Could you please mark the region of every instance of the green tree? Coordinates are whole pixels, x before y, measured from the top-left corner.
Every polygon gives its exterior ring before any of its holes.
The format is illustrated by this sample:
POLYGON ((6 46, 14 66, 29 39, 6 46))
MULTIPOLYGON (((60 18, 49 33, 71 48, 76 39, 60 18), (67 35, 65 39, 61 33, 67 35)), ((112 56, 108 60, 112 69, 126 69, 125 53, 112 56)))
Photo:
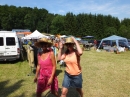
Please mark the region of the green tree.
POLYGON ((123 37, 126 37, 128 33, 127 27, 125 25, 121 25, 121 27, 119 29, 119 35, 123 37))
POLYGON ((44 26, 44 32, 52 34, 51 33, 51 25, 53 18, 54 20, 55 15, 53 14, 48 13, 46 16, 45 20, 44 23, 45 21, 44 26))
POLYGON ((39 19, 38 17, 37 29, 41 32, 45 32, 46 30, 46 26, 44 25, 46 25, 45 21, 48 14, 48 11, 45 9, 39 9, 38 13, 39 19))
POLYGON ((60 15, 59 15, 55 16, 55 17, 52 21, 51 26, 51 30, 52 34, 56 34, 54 35, 61 33, 59 34, 64 34, 64 16, 60 15))
POLYGON ((116 35, 117 31, 117 29, 113 27, 108 27, 105 29, 105 33, 106 33, 104 37, 107 37, 112 35, 116 35))
POLYGON ((64 24, 65 30, 67 35, 72 35, 76 34, 76 18, 74 14, 72 13, 67 13, 65 17, 65 20, 64 24))
POLYGON ((98 35, 96 35, 98 39, 100 39, 104 38, 105 34, 104 36, 105 33, 104 32, 105 27, 104 23, 105 25, 103 15, 99 14, 98 16, 97 14, 96 23, 96 34, 98 35))

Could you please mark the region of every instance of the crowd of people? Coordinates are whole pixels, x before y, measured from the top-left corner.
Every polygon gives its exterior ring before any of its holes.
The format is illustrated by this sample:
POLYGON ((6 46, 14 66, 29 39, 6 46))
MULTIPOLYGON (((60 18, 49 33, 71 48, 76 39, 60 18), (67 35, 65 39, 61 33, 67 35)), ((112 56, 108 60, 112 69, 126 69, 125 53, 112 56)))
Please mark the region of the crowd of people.
POLYGON ((68 89, 71 87, 76 89, 80 96, 81 97, 83 97, 82 84, 83 81, 82 76, 82 71, 80 63, 80 57, 83 53, 83 52, 77 40, 73 37, 67 37, 69 38, 64 38, 57 40, 52 39, 52 40, 44 38, 42 38, 34 42, 33 46, 35 47, 36 51, 34 51, 35 59, 36 72, 34 80, 37 84, 36 97, 41 97, 43 92, 48 89, 50 89, 51 93, 55 95, 57 97, 67 97, 68 89), (64 76, 62 84, 62 90, 61 94, 59 94, 58 89, 59 88, 58 83, 58 79, 55 73, 56 73, 56 66, 57 62, 59 62, 62 61, 64 62, 66 66, 65 67, 64 76))

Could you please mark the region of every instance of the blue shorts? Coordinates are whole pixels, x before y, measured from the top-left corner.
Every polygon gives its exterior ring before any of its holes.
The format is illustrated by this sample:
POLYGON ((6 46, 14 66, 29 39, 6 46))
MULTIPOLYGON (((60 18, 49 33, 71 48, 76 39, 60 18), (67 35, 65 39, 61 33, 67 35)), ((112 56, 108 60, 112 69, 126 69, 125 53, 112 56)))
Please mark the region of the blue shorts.
POLYGON ((82 81, 83 83, 82 77, 82 73, 78 75, 72 75, 68 74, 65 70, 64 77, 64 79, 62 85, 63 87, 68 88, 72 87, 73 88, 82 88, 82 81))

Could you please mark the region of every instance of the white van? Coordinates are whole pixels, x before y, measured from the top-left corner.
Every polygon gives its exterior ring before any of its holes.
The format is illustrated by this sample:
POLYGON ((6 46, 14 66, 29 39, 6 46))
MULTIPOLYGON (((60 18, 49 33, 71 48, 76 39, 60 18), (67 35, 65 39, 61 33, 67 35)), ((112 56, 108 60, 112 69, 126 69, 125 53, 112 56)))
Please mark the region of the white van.
POLYGON ((0 31, 0 61, 11 61, 16 60, 20 58, 20 46, 17 35, 16 36, 16 32, 8 31, 0 31))

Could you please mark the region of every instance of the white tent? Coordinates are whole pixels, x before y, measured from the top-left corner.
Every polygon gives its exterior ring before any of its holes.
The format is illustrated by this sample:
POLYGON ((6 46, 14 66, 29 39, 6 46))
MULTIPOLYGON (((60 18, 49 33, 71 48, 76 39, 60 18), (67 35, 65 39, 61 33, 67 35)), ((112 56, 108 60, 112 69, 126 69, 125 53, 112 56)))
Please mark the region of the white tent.
POLYGON ((37 39, 45 37, 47 38, 49 37, 42 34, 37 30, 36 29, 33 33, 22 38, 25 39, 37 39))

